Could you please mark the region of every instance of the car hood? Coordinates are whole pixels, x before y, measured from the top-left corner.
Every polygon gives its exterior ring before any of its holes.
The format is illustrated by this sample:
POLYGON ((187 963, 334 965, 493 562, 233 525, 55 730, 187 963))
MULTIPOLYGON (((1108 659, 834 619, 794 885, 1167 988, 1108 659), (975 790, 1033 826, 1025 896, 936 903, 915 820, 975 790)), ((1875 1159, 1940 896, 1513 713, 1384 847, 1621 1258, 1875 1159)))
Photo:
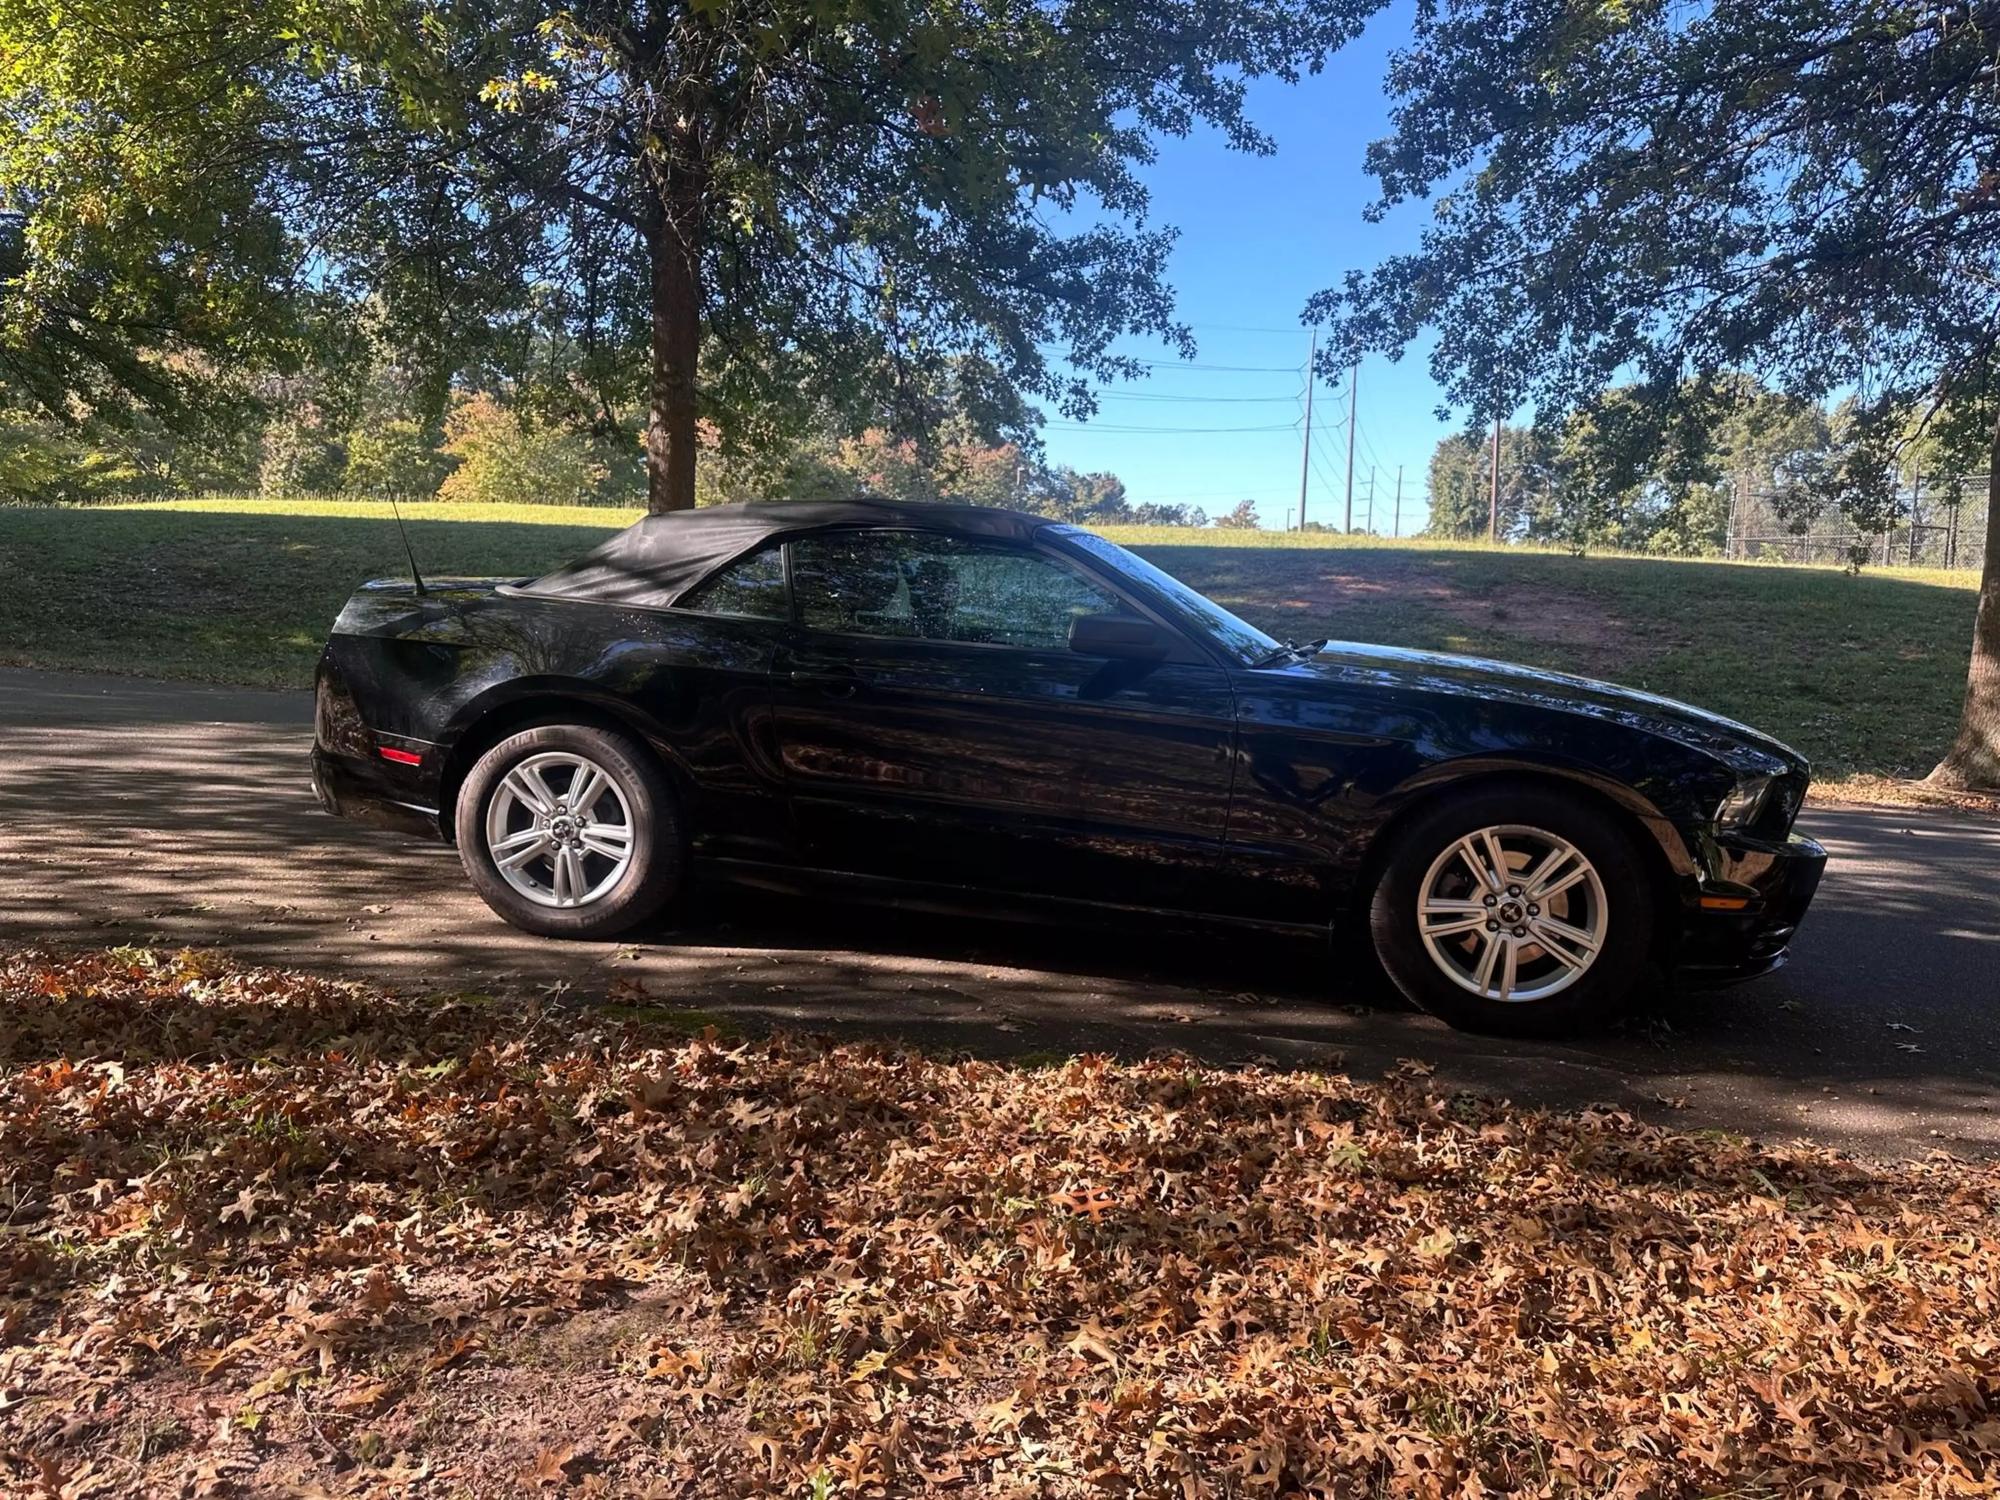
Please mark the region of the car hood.
POLYGON ((1676 700, 1599 680, 1488 659, 1335 641, 1313 658, 1287 670, 1311 678, 1346 682, 1369 681, 1388 686, 1507 701, 1607 720, 1664 736, 1715 755, 1741 768, 1777 773, 1808 770, 1804 758, 1775 738, 1734 720, 1676 700))

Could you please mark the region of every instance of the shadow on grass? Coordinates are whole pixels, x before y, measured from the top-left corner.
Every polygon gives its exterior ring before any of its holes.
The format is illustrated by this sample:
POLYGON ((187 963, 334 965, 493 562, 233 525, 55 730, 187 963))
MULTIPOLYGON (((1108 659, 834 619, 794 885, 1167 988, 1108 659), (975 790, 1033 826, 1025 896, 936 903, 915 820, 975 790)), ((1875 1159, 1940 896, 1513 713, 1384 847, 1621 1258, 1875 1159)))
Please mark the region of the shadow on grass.
MULTIPOLYGON (((387 518, 144 510, 0 508, 0 661, 277 687, 307 685, 325 635, 345 600, 367 579, 409 576, 401 536, 387 518)), ((623 516, 608 516, 604 526, 427 520, 417 506, 406 513, 411 543, 426 576, 528 576, 542 573, 600 543, 623 516)))

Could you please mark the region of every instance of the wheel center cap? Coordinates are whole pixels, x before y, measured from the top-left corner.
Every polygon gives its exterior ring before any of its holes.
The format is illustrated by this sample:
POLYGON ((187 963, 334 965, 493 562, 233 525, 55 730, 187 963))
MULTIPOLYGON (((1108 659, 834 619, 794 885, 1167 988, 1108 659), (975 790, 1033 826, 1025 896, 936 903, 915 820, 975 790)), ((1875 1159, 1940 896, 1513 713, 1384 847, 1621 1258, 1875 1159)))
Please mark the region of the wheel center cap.
POLYGON ((1510 900, 1502 903, 1499 909, 1499 920, 1506 925, 1515 925, 1522 922, 1526 915, 1525 907, 1519 902, 1510 900))
POLYGON ((577 824, 574 818, 566 815, 553 818, 550 827, 550 833, 556 840, 566 843, 573 840, 577 833, 577 824))

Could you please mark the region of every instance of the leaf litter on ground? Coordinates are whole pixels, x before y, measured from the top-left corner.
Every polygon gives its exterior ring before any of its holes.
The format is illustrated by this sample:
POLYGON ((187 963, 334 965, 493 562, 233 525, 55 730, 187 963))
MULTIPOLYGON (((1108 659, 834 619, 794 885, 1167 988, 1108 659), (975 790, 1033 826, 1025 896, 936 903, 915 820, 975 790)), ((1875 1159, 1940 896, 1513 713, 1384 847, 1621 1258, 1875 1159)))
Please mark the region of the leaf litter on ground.
POLYGON ((789 1037, 731 1041, 539 1002, 420 1000, 190 953, 126 948, 77 956, 0 951, 0 1492, 68 1497, 133 1494, 1350 1496, 1991 1494, 2000 1479, 2000 1172, 1943 1158, 1873 1165, 1822 1150, 1663 1131, 1610 1109, 1549 1115, 1445 1090, 1416 1059, 1377 1082, 1158 1057, 1026 1067, 789 1037))

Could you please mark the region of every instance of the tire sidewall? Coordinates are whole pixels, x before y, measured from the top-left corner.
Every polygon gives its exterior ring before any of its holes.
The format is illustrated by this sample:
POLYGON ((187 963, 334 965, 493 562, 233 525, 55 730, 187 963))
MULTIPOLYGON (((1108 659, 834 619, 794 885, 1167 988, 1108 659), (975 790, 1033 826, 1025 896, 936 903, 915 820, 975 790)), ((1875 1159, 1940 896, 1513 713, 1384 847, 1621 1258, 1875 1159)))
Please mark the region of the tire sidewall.
POLYGON ((455 839, 467 876, 486 904, 511 925, 544 936, 587 939, 617 935, 658 912, 677 892, 684 860, 680 827, 669 785, 648 752, 630 736, 589 725, 545 724, 518 731, 484 751, 461 787, 454 810, 455 839), (567 909, 542 906, 514 889, 496 867, 487 847, 485 828, 489 807, 505 775, 528 757, 552 751, 570 752, 592 759, 617 781, 634 824, 634 856, 618 887, 586 907, 567 909))
POLYGON ((1453 797, 1421 812, 1398 835, 1369 904, 1369 926, 1376 953, 1395 986, 1416 1006, 1462 1029, 1509 1035, 1538 1036, 1589 1029, 1613 1019, 1642 984, 1652 948, 1656 894, 1633 837, 1612 817, 1581 798, 1537 786, 1487 788, 1453 797), (1607 924, 1604 947, 1590 969, 1570 987, 1544 1000, 1501 1003, 1468 992, 1443 973, 1426 950, 1417 925, 1424 880, 1439 854, 1467 833, 1503 823, 1537 828, 1573 843, 1596 869, 1606 894, 1607 924))

